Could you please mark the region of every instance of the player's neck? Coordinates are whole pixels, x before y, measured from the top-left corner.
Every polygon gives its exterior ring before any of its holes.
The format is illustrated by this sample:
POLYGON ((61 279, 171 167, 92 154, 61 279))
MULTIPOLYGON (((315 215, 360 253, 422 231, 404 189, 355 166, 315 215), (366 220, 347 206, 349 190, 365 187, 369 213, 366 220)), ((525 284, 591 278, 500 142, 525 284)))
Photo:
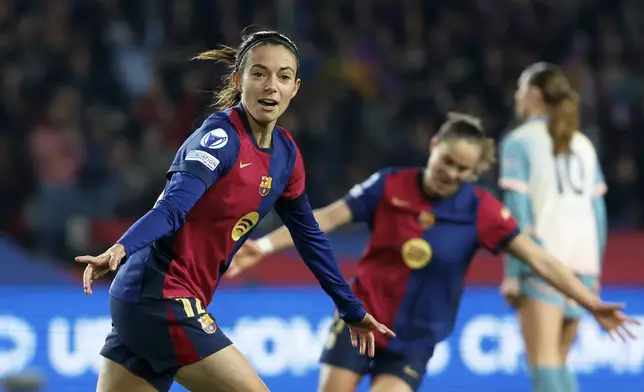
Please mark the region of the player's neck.
POLYGON ((254 137, 257 144, 260 148, 270 148, 272 141, 272 132, 277 122, 273 121, 265 125, 257 123, 252 117, 253 116, 249 116, 249 123, 253 137, 254 137))
POLYGON ((527 111, 526 115, 526 119, 541 118, 547 116, 547 112, 543 109, 539 108, 535 108, 527 111))
POLYGON ((429 185, 431 181, 429 179, 430 174, 427 170, 423 170, 421 178, 421 181, 419 181, 419 185, 424 196, 429 199, 435 199, 440 197, 437 193, 432 190, 430 185, 429 185))

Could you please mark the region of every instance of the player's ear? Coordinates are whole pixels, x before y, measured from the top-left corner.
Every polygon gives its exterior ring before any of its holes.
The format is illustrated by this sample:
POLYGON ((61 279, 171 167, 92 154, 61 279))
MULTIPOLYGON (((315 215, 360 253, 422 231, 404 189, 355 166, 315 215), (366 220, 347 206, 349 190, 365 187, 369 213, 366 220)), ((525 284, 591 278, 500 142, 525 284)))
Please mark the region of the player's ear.
POLYGON ((436 137, 432 137, 431 141, 430 142, 430 151, 434 149, 435 149, 438 144, 438 139, 436 137))
POLYGON ((236 87, 241 90, 241 75, 235 71, 233 71, 231 75, 231 80, 236 87))
POLYGON ((293 92, 291 96, 291 99, 295 97, 297 94, 299 90, 301 83, 301 79, 297 78, 299 79, 296 79, 294 88, 293 92))
POLYGON ((530 86, 528 89, 527 94, 528 102, 533 103, 537 103, 542 102, 542 94, 539 88, 538 88, 534 86, 530 86))

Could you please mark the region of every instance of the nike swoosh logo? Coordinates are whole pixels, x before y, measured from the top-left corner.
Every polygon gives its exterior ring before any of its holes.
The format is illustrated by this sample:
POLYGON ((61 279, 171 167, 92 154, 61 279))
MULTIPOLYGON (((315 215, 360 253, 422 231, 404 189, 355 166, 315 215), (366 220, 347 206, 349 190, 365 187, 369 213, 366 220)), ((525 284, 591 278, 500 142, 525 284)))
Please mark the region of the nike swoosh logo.
POLYGON ((252 164, 252 162, 250 163, 243 163, 241 160, 240 162, 239 168, 240 166, 240 168, 244 168, 252 164))
POLYGON ((396 197, 393 197, 392 200, 391 199, 393 205, 400 207, 405 207, 410 205, 411 204, 407 201, 402 200, 396 197))

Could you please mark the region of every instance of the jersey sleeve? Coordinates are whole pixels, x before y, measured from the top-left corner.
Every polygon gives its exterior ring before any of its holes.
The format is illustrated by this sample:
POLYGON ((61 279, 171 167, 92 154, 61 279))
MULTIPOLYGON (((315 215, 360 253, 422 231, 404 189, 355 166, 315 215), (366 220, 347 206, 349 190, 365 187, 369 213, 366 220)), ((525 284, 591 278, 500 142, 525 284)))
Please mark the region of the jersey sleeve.
POLYGON ((596 224, 598 243, 599 247, 600 263, 604 263, 603 262, 607 239, 607 214, 605 201, 603 197, 607 191, 607 187, 605 183, 604 176, 599 162, 597 162, 597 166, 595 180, 595 184, 593 192, 592 206, 596 224))
POLYGON ((239 138, 234 130, 227 130, 216 121, 207 121, 187 139, 177 152, 167 175, 171 177, 172 173, 179 172, 187 172, 199 178, 209 187, 228 172, 234 165, 239 153, 239 138))
POLYGON ((516 138, 506 138, 502 144, 500 150, 500 168, 499 185, 502 190, 510 190, 522 193, 528 193, 529 189, 528 187, 530 168, 530 160, 524 142, 516 138))
POLYGON ((355 297, 349 285, 344 278, 332 249, 330 241, 318 225, 305 193, 294 199, 279 199, 275 206, 276 211, 291 234, 295 247, 309 269, 320 283, 321 287, 333 300, 342 319, 348 322, 358 322, 364 318, 365 312, 362 302, 355 297))
POLYGON ((605 182, 604 176, 599 160, 596 164, 596 170, 594 186, 592 194, 593 196, 598 197, 602 196, 608 191, 607 186, 605 182))
POLYGON ((481 246, 496 254, 503 250, 520 232, 519 228, 509 209, 498 200, 488 193, 480 190, 479 199, 479 204, 477 220, 477 228, 480 247, 481 246))
POLYGON ((352 220, 355 222, 366 222, 370 221, 377 207, 383 196, 385 183, 387 176, 393 171, 390 169, 385 169, 375 173, 363 182, 352 187, 344 198, 352 214, 352 220))
POLYGON ((305 173, 304 164, 299 148, 296 147, 296 154, 295 161, 292 173, 286 186, 281 196, 282 199, 289 200, 293 200, 299 197, 304 194, 305 188, 306 178, 305 173))
POLYGON ((122 237, 117 242, 124 246, 127 258, 154 241, 171 232, 176 232, 183 226, 187 214, 199 200, 207 189, 200 179, 190 173, 180 172, 171 178, 153 208, 126 231, 122 237))

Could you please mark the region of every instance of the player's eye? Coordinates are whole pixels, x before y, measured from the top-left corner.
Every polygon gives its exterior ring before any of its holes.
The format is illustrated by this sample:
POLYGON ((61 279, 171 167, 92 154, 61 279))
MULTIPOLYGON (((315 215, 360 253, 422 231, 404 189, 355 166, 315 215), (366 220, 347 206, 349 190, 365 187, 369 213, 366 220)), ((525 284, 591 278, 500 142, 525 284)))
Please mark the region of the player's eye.
POLYGON ((255 72, 251 75, 257 77, 262 77, 263 75, 263 73, 261 72, 255 72))
POLYGON ((289 75, 281 75, 280 78, 281 80, 286 81, 290 80, 291 78, 291 76, 289 75))

